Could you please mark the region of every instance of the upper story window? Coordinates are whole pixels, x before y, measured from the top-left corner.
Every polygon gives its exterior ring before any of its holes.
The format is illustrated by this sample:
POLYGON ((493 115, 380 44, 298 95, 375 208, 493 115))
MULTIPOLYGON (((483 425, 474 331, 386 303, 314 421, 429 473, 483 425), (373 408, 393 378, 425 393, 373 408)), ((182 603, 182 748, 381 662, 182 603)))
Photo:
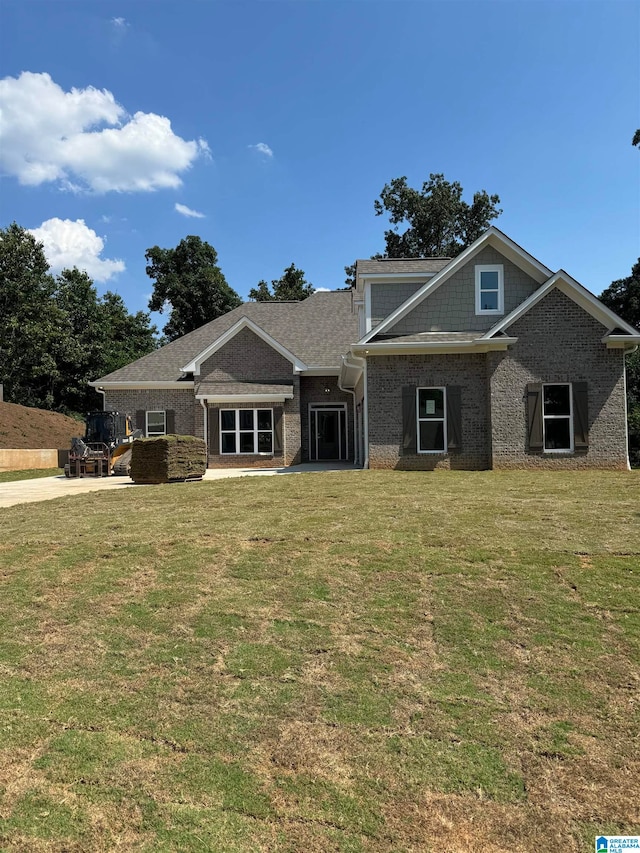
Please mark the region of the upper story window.
POLYGON ((504 273, 502 264, 495 265, 475 265, 476 314, 504 314, 504 273))

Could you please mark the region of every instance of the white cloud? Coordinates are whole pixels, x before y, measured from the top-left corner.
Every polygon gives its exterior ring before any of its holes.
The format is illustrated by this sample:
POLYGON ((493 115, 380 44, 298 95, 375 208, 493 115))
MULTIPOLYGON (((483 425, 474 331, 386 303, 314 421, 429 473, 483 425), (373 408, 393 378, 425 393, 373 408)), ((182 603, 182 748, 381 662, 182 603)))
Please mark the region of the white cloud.
POLYGON ((331 288, 323 287, 316 287, 315 290, 315 292, 331 292, 331 288))
POLYGON ((179 213, 187 217, 198 218, 205 218, 205 214, 198 211, 192 209, 185 205, 176 202, 175 206, 175 210, 179 213))
POLYGON ((118 29, 123 29, 129 26, 128 22, 122 17, 115 17, 111 19, 111 23, 118 29))
POLYGON ((77 191, 89 189, 98 193, 113 191, 151 191, 163 188, 174 188, 181 185, 180 173, 187 169, 201 156, 210 157, 209 145, 202 139, 187 141, 173 133, 169 118, 152 113, 137 112, 130 117, 109 91, 89 87, 66 92, 45 73, 24 72, 17 78, 7 77, 0 81, 0 113, 3 117, 0 132, 0 168, 4 173, 15 176, 22 185, 36 186, 48 182, 57 182, 64 189, 77 191))
POLYGON ((45 255, 54 273, 66 268, 76 267, 87 272, 92 279, 98 282, 105 282, 125 269, 125 263, 121 260, 104 259, 100 257, 104 248, 104 240, 81 219, 74 221, 67 219, 52 218, 43 222, 41 226, 30 231, 38 241, 43 243, 45 255))
POLYGON ((275 155, 273 151, 266 143, 260 142, 254 145, 250 145, 247 147, 259 153, 264 155, 269 158, 271 158, 275 155))

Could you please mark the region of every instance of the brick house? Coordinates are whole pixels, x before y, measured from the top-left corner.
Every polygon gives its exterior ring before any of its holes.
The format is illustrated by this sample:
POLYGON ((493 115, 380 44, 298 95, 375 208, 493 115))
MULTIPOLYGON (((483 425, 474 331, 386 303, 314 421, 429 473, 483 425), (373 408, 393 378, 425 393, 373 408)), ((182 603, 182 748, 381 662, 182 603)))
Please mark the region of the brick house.
POLYGON ((91 383, 104 394, 106 408, 135 413, 136 423, 149 436, 175 432, 206 438, 210 467, 287 466, 306 461, 343 461, 366 467, 416 469, 450 468, 565 467, 628 468, 624 356, 640 344, 640 333, 614 314, 564 271, 552 272, 493 226, 456 258, 357 261, 355 287, 350 291, 318 292, 302 302, 247 303, 137 361, 91 383))

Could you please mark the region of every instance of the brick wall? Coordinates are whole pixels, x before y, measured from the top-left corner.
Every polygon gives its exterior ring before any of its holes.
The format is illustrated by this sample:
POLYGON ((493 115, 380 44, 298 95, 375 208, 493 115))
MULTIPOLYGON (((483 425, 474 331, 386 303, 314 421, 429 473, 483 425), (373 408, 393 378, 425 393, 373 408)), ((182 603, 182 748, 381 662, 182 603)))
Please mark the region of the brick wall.
POLYGON ((439 468, 482 469, 490 467, 486 369, 485 356, 481 354, 453 354, 446 355, 369 356, 367 363, 369 416, 369 463, 371 468, 390 468, 424 470, 439 468), (461 387, 462 405, 462 451, 448 454, 402 454, 403 427, 402 406, 402 389, 406 384, 425 387, 455 385, 461 387))
POLYGON ((168 389, 148 389, 146 390, 106 390, 105 405, 107 410, 116 410, 120 412, 129 414, 135 419, 135 415, 138 410, 152 411, 175 410, 175 429, 177 434, 186 435, 199 434, 195 431, 196 417, 202 418, 200 403, 195 400, 193 389, 178 390, 168 389))
POLYGON ((302 461, 309 461, 309 404, 314 403, 324 404, 329 403, 340 403, 346 404, 346 409, 348 436, 348 461, 353 461, 354 453, 353 396, 349 393, 341 391, 338 386, 338 378, 334 376, 318 377, 301 377, 301 409, 300 413, 302 446, 302 461), (324 390, 329 388, 329 394, 324 390))
POLYGON ((624 358, 622 350, 609 349, 600 341, 606 329, 558 289, 554 290, 509 329, 509 334, 518 337, 518 342, 506 352, 487 354, 487 361, 492 427, 492 463, 495 468, 541 467, 548 468, 627 468, 627 458, 624 390, 624 358), (573 382, 584 381, 588 382, 589 448, 586 454, 557 454, 529 453, 527 449, 528 427, 525 392, 527 384, 534 382, 573 382))
POLYGON ((242 380, 258 382, 272 380, 290 380, 293 372, 292 364, 252 331, 245 328, 201 365, 200 380, 217 381, 242 380))
POLYGON ((428 331, 442 331, 489 330, 500 318, 496 315, 475 315, 475 266, 485 264, 502 264, 504 268, 504 298, 505 316, 539 287, 538 283, 492 247, 485 247, 408 315, 397 323, 392 329, 384 332, 390 334, 413 334, 428 331))

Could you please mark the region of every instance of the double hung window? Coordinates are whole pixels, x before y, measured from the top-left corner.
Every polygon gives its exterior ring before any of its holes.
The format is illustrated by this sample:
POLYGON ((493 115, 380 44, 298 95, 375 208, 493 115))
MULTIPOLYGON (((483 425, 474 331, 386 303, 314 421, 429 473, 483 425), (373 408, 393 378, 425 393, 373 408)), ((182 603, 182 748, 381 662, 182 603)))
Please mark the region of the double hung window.
POLYGON ((574 433, 573 424, 572 389, 570 383, 543 384, 543 420, 544 450, 550 452, 573 451, 573 437, 574 433))
POLYGON ((162 436, 166 435, 166 411, 146 411, 146 437, 153 437, 162 436))
POLYGON ((446 389, 442 387, 417 388, 417 416, 418 434, 417 449, 419 453, 447 452, 446 396, 446 389))
POLYGON ((476 314, 504 314, 504 272, 502 263, 496 265, 476 265, 475 270, 476 304, 476 314))
POLYGON ((273 409, 220 409, 220 453, 224 455, 257 454, 273 454, 273 409))

